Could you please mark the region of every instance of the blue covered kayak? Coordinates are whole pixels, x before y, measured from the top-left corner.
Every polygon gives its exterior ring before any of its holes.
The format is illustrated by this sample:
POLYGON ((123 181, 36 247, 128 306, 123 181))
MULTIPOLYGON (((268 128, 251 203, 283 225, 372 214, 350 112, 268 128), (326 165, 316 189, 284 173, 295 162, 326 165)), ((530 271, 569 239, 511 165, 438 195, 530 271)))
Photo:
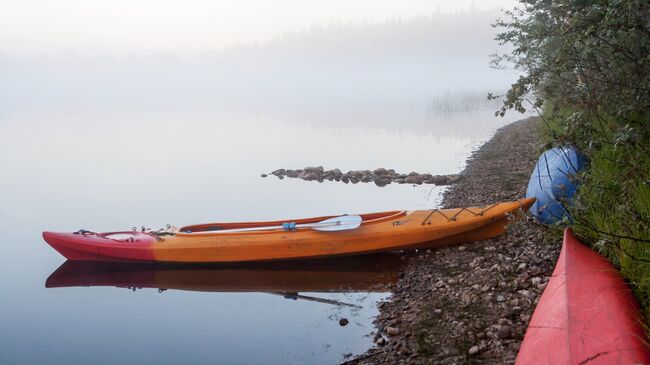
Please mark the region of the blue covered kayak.
POLYGON ((571 218, 564 205, 571 201, 577 189, 576 185, 572 178, 576 173, 584 168, 587 162, 586 157, 578 151, 569 147, 550 149, 541 155, 534 169, 529 182, 526 195, 527 198, 535 197, 537 199, 530 209, 531 214, 542 224, 552 224, 567 218, 570 223, 571 218))

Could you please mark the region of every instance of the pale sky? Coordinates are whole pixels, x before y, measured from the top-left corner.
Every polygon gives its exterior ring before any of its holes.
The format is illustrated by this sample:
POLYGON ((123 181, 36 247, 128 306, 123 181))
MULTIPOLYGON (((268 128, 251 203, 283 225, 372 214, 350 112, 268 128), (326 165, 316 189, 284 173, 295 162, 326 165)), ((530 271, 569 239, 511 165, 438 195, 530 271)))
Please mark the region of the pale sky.
POLYGON ((222 48, 239 43, 248 43, 267 40, 286 32, 306 30, 315 26, 327 26, 338 22, 351 23, 367 22, 372 23, 401 18, 406 19, 438 12, 451 13, 471 9, 511 8, 516 4, 516 0, 322 0, 237 0, 225 1, 189 0, 0 0, 0 51, 15 53, 66 52, 106 52, 111 53, 151 51, 190 51, 222 48))

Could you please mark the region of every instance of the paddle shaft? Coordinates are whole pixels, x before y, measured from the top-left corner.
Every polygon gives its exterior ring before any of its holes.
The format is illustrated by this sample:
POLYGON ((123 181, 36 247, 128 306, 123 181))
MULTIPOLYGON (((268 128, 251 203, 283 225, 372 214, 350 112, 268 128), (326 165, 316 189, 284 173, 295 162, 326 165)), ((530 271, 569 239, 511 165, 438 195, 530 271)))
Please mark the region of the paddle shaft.
MULTIPOLYGON (((358 227, 358 223, 353 223, 338 221, 331 222, 320 222, 316 223, 296 224, 293 229, 304 228, 316 228, 337 226, 341 226, 342 230, 349 229, 353 229, 358 227), (343 228, 346 226, 351 226, 348 228, 343 228)), ((248 232, 253 231, 276 230, 281 230, 285 228, 282 226, 263 226, 261 227, 253 227, 245 228, 229 229, 213 231, 209 231, 210 234, 219 233, 225 233, 248 232)), ((209 233, 207 232, 195 232, 198 233, 209 233)))
POLYGON ((293 299, 297 300, 300 299, 308 301, 316 302, 340 306, 345 306, 357 308, 363 308, 362 306, 355 304, 347 303, 335 300, 322 298, 311 296, 302 295, 298 293, 273 292, 272 292, 268 292, 268 294, 277 295, 282 296, 288 299, 293 299))

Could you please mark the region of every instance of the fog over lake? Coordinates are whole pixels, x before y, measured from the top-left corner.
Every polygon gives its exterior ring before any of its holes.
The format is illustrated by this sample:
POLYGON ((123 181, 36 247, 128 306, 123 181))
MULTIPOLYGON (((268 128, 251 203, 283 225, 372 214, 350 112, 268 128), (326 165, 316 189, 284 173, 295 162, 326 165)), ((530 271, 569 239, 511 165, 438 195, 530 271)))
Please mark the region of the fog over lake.
MULTIPOLYGON (((0 47, 0 246, 6 260, 0 269, 0 363, 180 363, 337 363, 347 354, 361 354, 372 345, 373 318, 377 313, 376 303, 390 296, 386 278, 375 274, 389 271, 362 263, 346 264, 346 270, 364 272, 382 285, 360 285, 344 280, 305 295, 356 305, 342 306, 259 292, 259 281, 234 293, 231 287, 195 282, 203 291, 172 289, 158 293, 155 285, 131 291, 127 280, 101 286, 99 280, 62 288, 44 288, 47 279, 66 260, 44 243, 40 235, 42 230, 71 231, 82 228, 100 231, 219 221, 276 219, 400 209, 424 209, 438 207, 444 187, 327 183, 259 177, 275 169, 321 165, 342 170, 392 168, 403 173, 458 174, 473 149, 491 136, 495 129, 522 116, 493 117, 499 102, 487 101, 487 92, 501 93, 516 79, 516 73, 489 68, 489 56, 497 50, 491 23, 501 14, 498 10, 474 10, 373 21, 343 22, 280 34, 266 41, 240 43, 219 49, 135 50, 120 52, 76 49, 35 52, 0 47), (339 326, 339 318, 350 318, 348 326, 339 326)), ((264 278, 247 268, 239 268, 255 279, 264 278)), ((320 265, 314 272, 342 271, 320 265)), ((237 275, 214 268, 213 274, 237 275)))

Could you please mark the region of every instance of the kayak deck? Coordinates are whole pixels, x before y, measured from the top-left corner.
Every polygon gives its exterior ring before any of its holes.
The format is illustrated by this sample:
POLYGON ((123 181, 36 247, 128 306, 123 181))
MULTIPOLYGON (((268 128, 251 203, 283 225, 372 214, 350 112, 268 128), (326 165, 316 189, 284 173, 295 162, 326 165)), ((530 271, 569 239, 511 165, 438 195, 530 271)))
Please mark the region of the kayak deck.
POLYGON ((645 342, 645 335, 641 325, 641 317, 638 306, 629 288, 616 268, 596 252, 577 241, 570 229, 566 229, 563 247, 554 272, 532 316, 516 361, 518 365, 540 364, 650 364, 650 352, 645 342))
MULTIPOLYGON (((197 233, 216 232, 226 230, 248 229, 262 227, 278 227, 275 229, 280 229, 283 224, 287 222, 291 222, 298 225, 303 224, 311 224, 338 217, 336 216, 323 216, 304 219, 282 220, 275 221, 257 222, 218 223, 212 223, 186 226, 182 227, 177 231, 180 233, 197 233)), ((388 211, 386 212, 371 213, 365 214, 360 214, 362 221, 367 224, 395 218, 406 214, 406 211, 388 211)))
POLYGON ((179 262, 235 262, 304 259, 443 246, 490 238, 505 232, 506 226, 519 212, 526 211, 535 199, 524 199, 519 201, 499 203, 484 207, 385 212, 362 214, 362 222, 358 228, 325 232, 307 228, 285 230, 279 228, 285 222, 310 223, 322 221, 336 216, 266 222, 228 223, 214 223, 186 226, 168 233, 164 236, 156 236, 153 232, 65 233, 43 232, 43 238, 54 248, 70 260, 179 262), (253 231, 235 230, 263 226, 274 226, 274 228, 253 231))

